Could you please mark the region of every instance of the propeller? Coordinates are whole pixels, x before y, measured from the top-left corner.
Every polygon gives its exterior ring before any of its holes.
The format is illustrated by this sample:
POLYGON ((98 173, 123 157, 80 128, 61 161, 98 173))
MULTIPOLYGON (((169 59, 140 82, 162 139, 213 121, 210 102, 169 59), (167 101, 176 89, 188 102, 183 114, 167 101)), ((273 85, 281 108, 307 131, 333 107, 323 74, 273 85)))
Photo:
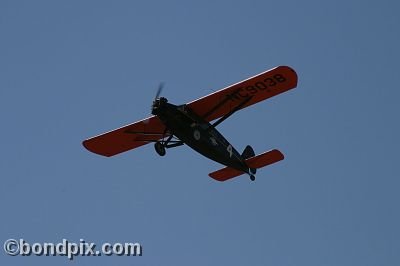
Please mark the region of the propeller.
MULTIPOLYGON (((156 108, 157 110, 160 104, 160 97, 162 90, 164 86, 164 84, 165 83, 161 82, 158 87, 155 97, 153 101, 153 103, 151 107, 152 113, 153 114, 155 115, 156 113, 156 108)), ((163 99, 162 96, 161 99, 163 99)))
POLYGON ((158 99, 161 93, 164 86, 164 84, 162 81, 159 85, 156 95, 154 99, 154 100, 158 99))

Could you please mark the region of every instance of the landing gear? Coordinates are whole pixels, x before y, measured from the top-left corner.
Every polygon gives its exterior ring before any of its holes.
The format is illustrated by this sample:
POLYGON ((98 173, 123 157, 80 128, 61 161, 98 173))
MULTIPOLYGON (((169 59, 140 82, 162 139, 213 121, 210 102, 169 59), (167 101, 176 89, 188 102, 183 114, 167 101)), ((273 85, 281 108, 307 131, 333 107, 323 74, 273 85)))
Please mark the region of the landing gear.
MULTIPOLYGON (((184 142, 176 138, 176 136, 173 140, 174 136, 172 134, 165 140, 164 141, 164 136, 161 141, 156 141, 154 145, 155 151, 161 156, 165 156, 166 154, 166 149, 180 146, 184 145, 184 142)), ((165 132, 164 133, 165 135, 165 132)))
POLYGON ((161 143, 162 142, 157 141, 154 146, 157 153, 161 156, 165 156, 166 152, 165 146, 161 143))
POLYGON ((253 181, 255 181, 255 177, 252 173, 250 176, 250 180, 253 181))

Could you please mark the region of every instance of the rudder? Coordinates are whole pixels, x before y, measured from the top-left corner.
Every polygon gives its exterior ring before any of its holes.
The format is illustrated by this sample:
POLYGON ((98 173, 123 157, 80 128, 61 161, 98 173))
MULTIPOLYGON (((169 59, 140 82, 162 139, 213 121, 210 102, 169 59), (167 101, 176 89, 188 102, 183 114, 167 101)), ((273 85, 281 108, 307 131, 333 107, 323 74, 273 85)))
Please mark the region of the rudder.
MULTIPOLYGON (((253 149, 250 145, 247 145, 242 153, 241 157, 245 160, 247 159, 255 156, 255 153, 253 149)), ((253 175, 256 174, 257 169, 255 168, 250 168, 250 171, 253 175)))

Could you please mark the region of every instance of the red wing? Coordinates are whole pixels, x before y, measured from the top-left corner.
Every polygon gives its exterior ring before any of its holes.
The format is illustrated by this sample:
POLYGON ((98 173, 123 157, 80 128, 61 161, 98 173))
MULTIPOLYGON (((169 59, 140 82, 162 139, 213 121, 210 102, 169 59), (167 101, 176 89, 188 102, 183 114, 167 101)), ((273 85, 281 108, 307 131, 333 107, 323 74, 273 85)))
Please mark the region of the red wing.
POLYGON ((211 121, 227 114, 235 108, 239 107, 241 109, 289 90, 295 88, 297 84, 297 74, 292 68, 285 66, 279 66, 250 78, 230 86, 189 103, 188 107, 196 113, 207 120, 211 121))
POLYGON ((145 119, 122 127, 114 130, 83 141, 83 144, 88 150, 97 154, 109 157, 138 147, 147 144, 147 143, 156 141, 162 138, 165 129, 164 125, 157 117, 153 116, 145 119))

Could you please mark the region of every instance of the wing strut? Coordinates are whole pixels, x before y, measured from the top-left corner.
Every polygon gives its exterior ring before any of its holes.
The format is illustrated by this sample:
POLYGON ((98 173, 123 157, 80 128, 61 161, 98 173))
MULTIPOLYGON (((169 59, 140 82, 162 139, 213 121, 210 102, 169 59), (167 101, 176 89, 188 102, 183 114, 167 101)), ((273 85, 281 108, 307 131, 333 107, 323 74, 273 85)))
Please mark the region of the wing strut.
POLYGON ((213 129, 214 128, 224 121, 232 115, 237 111, 241 109, 245 104, 251 100, 253 96, 249 96, 251 97, 248 97, 244 100, 238 105, 234 108, 228 113, 219 119, 214 123, 212 125, 213 129))
MULTIPOLYGON (((217 104, 204 115, 203 114, 203 119, 205 119, 205 120, 216 111, 220 108, 227 102, 232 99, 229 97, 225 97, 222 101, 217 104)), ((236 90, 232 93, 233 95, 237 93, 240 89, 240 88, 236 90)))
POLYGON ((170 148, 179 146, 184 145, 184 142, 178 139, 179 140, 173 140, 171 139, 175 136, 172 134, 168 137, 168 139, 162 142, 163 146, 166 148, 170 148))

